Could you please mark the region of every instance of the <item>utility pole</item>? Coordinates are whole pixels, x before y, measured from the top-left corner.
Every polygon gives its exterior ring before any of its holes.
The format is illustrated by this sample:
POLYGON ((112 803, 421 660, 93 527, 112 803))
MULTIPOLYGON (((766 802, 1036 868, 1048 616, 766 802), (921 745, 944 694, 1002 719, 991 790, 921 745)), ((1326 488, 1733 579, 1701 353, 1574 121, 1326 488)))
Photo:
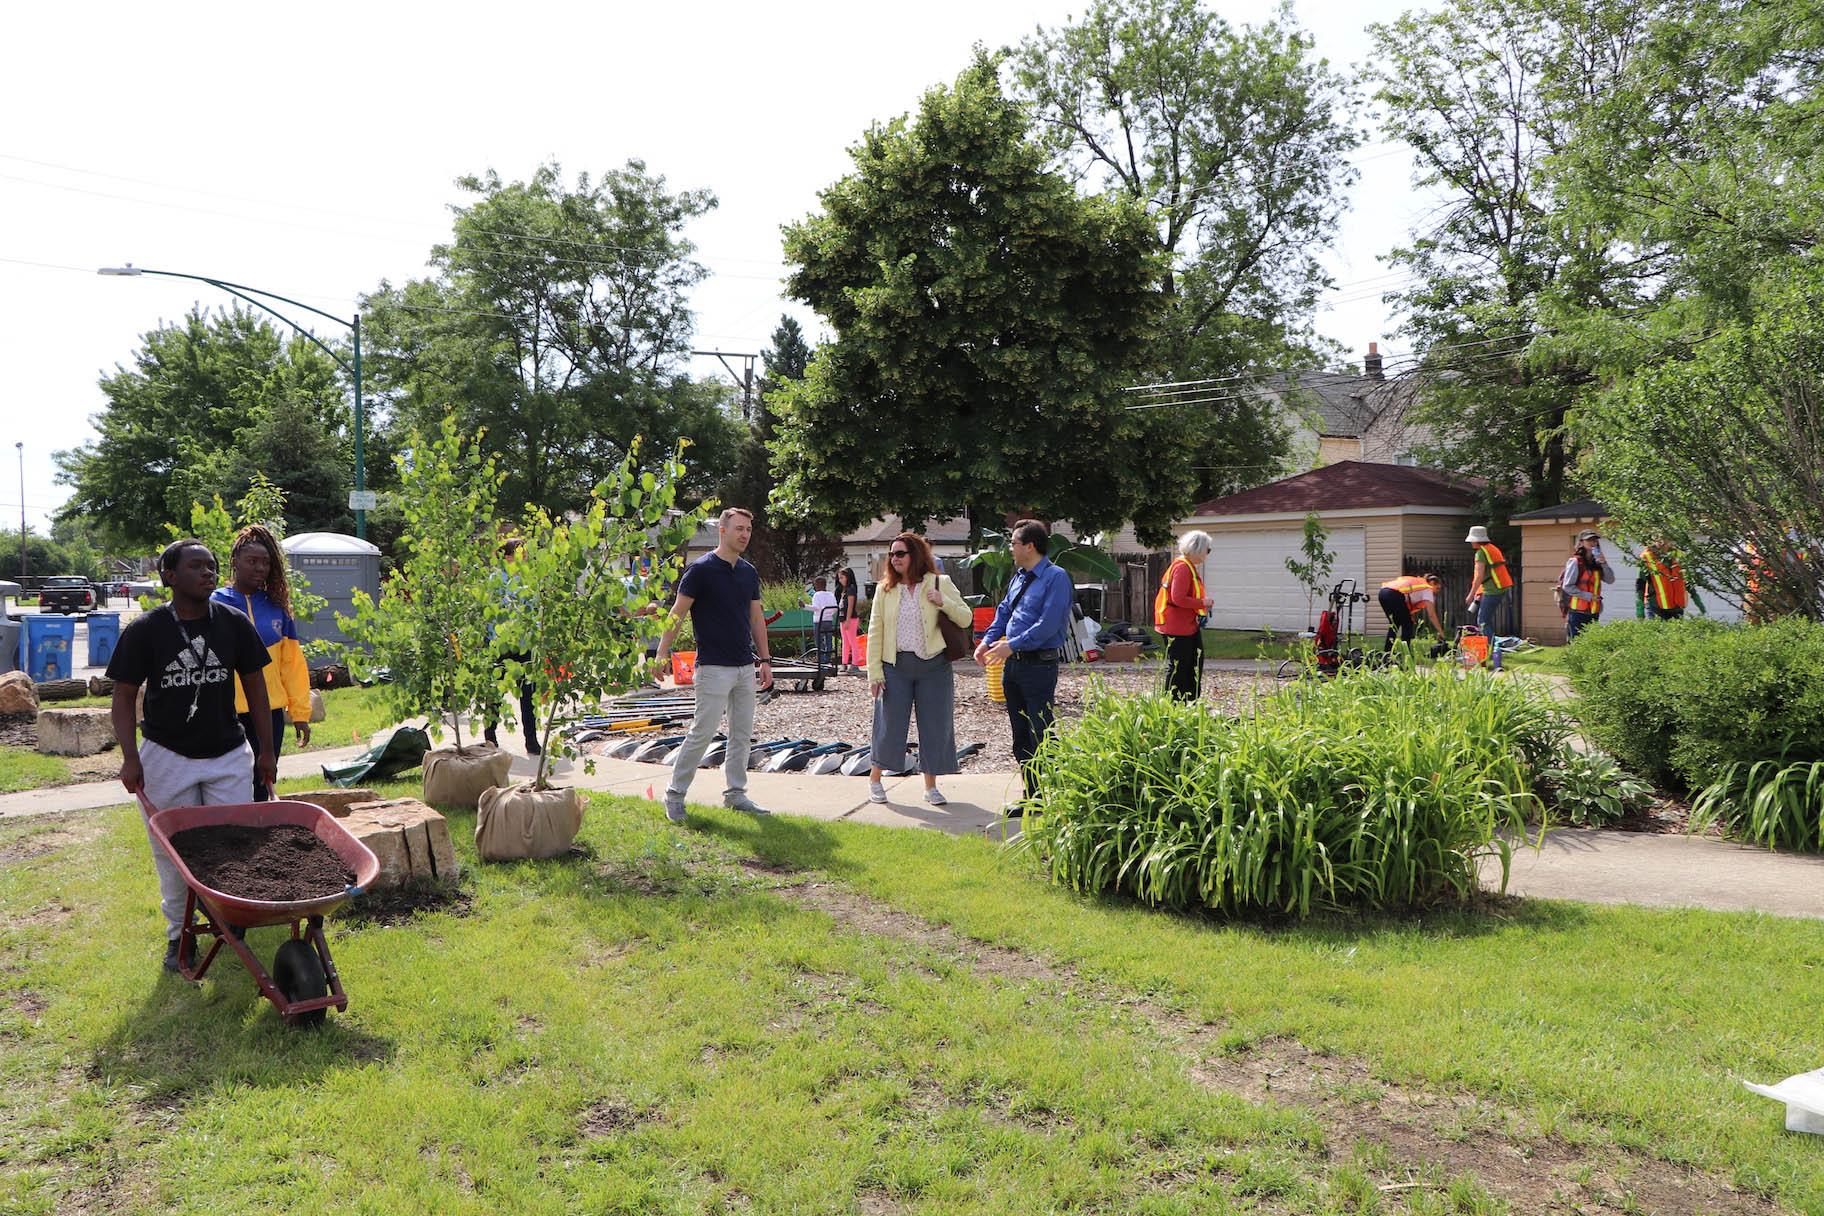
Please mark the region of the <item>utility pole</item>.
POLYGON ((23 441, 16 441, 15 446, 18 453, 21 501, 20 538, 20 560, 22 581, 29 573, 29 568, 26 523, 26 499, 23 469, 23 441))
POLYGON ((691 355, 717 358, 734 381, 736 387, 742 389, 742 409, 743 419, 751 424, 752 420, 754 378, 758 354, 701 350, 692 350, 691 355), (730 363, 730 358, 743 360, 743 370, 738 374, 730 363))

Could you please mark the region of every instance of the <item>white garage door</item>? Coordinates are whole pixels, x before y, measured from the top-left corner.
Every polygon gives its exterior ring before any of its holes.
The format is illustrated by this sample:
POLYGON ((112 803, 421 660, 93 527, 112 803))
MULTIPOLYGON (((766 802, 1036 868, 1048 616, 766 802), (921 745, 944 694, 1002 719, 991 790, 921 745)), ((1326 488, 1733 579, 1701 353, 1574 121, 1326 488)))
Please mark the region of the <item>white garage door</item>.
MULTIPOLYGON (((1209 625, 1216 628, 1298 631, 1307 627, 1307 590, 1285 569, 1286 558, 1301 558, 1302 528, 1255 532, 1213 533, 1215 547, 1205 566, 1205 576, 1215 600, 1209 625)), ((1357 527, 1331 530, 1327 545, 1336 558, 1329 583, 1347 579, 1364 582, 1364 529, 1357 527)), ((1321 595, 1314 611, 1322 612, 1324 605, 1321 595)))

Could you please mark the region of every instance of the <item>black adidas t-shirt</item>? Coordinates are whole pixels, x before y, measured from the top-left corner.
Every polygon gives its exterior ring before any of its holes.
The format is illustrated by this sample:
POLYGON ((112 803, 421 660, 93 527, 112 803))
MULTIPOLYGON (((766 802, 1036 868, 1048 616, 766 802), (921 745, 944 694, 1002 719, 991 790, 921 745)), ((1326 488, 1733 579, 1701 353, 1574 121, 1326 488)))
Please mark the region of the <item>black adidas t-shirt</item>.
POLYGON ((180 755, 197 759, 212 758, 238 748, 246 738, 236 713, 233 673, 251 677, 272 661, 251 622, 240 612, 212 600, 207 620, 181 621, 168 603, 142 615, 123 629, 105 674, 118 682, 145 686, 144 720, 139 724, 142 736, 180 755))

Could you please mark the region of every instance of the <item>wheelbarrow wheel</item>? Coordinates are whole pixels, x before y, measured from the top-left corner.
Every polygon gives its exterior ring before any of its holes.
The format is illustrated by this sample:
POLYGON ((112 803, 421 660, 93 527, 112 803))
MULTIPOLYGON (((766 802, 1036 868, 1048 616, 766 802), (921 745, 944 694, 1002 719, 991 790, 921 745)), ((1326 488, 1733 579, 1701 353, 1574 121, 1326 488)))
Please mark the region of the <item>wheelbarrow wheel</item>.
MULTIPOLYGON (((328 994, 327 977, 314 949, 304 940, 292 939, 282 943, 275 956, 272 971, 274 983, 285 997, 292 1002, 320 998, 328 994)), ((320 1008, 296 1015, 295 1023, 300 1026, 315 1026, 324 1022, 328 1010, 320 1008)))

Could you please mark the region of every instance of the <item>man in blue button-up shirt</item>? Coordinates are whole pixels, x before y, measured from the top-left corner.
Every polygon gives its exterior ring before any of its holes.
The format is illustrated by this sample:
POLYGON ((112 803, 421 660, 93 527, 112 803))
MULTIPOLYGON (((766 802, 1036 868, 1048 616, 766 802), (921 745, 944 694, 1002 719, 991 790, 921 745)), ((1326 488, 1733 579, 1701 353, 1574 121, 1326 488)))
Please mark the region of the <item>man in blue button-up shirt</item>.
MULTIPOLYGON (((1059 664, 1069 628, 1073 588, 1069 575, 1045 557, 1050 535, 1044 523, 1024 519, 1014 526, 1009 543, 1017 570, 988 630, 975 651, 976 662, 1005 661, 1002 683, 1010 719, 1014 755, 1021 768, 1024 792, 1028 800, 1037 792, 1036 778, 1031 762, 1041 739, 1052 724, 1059 664)), ((1009 817, 1022 815, 1024 806, 1017 802, 1005 809, 1009 817)))

